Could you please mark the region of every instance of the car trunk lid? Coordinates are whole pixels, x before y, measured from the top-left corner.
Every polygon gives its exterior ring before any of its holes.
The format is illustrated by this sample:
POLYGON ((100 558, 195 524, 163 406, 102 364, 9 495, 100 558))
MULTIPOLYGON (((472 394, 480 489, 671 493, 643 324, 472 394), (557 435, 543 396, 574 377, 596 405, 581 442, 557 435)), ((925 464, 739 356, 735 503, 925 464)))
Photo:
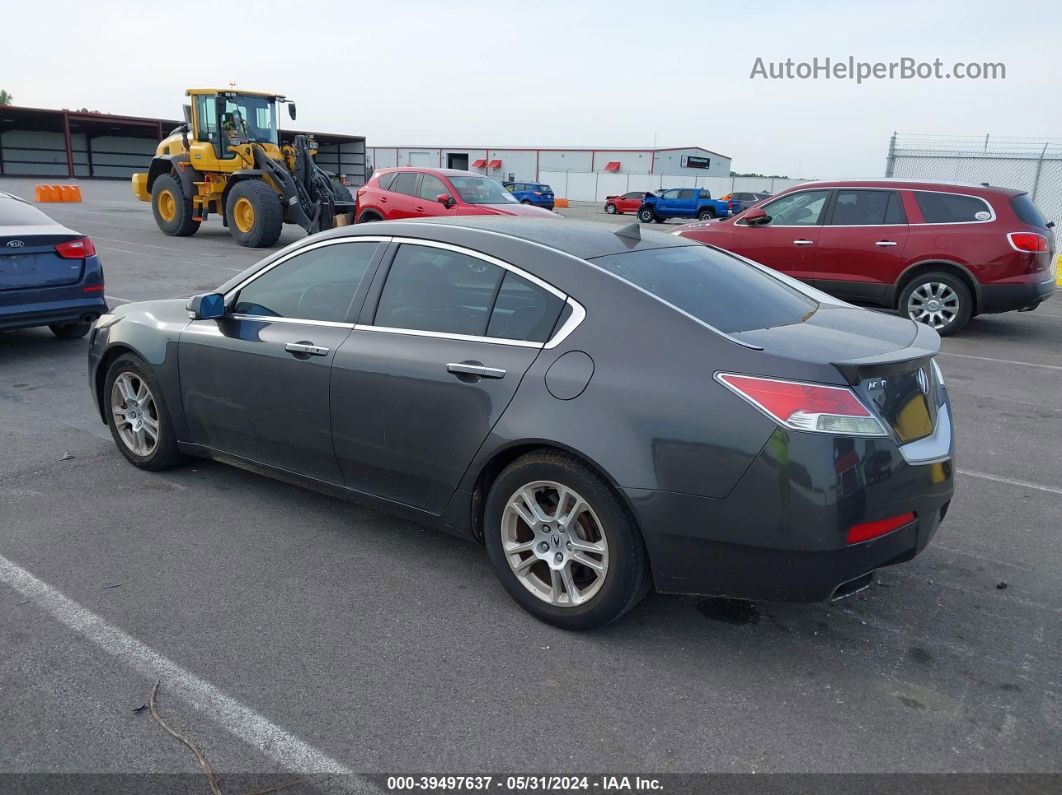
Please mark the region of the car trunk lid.
POLYGON ((941 399, 940 388, 932 363, 940 344, 939 335, 929 327, 903 318, 842 305, 823 304, 802 322, 785 326, 742 332, 732 335, 741 342, 761 348, 767 354, 825 366, 840 374, 869 408, 883 420, 902 444, 933 434, 941 399))
POLYGON ((0 290, 25 289, 66 285, 78 283, 83 276, 84 260, 63 258, 56 251, 57 244, 84 237, 60 225, 43 225, 6 226, 0 227, 0 290))

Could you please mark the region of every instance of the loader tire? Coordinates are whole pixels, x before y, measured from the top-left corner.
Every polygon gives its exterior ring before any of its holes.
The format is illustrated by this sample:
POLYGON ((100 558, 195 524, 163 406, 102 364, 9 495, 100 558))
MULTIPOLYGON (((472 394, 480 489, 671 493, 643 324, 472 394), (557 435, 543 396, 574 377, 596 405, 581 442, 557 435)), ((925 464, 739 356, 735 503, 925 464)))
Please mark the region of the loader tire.
POLYGON ((239 182, 231 188, 226 203, 226 215, 230 232, 240 246, 260 248, 273 246, 280 236, 283 225, 283 215, 280 198, 265 182, 257 179, 249 179, 239 182))
POLYGON ((191 236, 199 229, 200 221, 194 219, 191 196, 185 196, 179 180, 172 174, 164 174, 157 177, 152 185, 151 201, 154 218, 159 229, 169 236, 191 236))
POLYGON ((333 188, 336 200, 346 202, 354 202, 354 197, 347 187, 338 183, 333 183, 333 188))

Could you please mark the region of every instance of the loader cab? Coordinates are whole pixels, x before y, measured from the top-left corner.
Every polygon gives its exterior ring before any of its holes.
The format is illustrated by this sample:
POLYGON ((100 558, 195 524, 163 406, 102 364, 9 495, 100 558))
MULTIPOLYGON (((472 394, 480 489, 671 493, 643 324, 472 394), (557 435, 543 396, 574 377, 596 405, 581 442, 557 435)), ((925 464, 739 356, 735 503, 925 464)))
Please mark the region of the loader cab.
POLYGON ((231 91, 190 90, 189 94, 192 98, 192 166, 200 170, 234 170, 239 167, 236 153, 233 148, 243 144, 256 143, 263 145, 274 157, 279 155, 279 138, 277 108, 278 96, 231 91))

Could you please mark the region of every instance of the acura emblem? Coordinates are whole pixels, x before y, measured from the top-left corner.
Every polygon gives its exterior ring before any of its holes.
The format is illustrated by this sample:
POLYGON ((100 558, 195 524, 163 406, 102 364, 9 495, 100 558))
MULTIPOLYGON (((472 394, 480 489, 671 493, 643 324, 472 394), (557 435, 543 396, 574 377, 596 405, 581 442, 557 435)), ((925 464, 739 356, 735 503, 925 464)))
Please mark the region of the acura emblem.
POLYGON ((928 378, 924 369, 920 369, 917 371, 916 380, 923 394, 927 394, 929 386, 928 382, 928 378))
POLYGON ((10 240, 7 244, 8 247, 15 248, 20 248, 24 246, 24 242, 20 240, 10 240))

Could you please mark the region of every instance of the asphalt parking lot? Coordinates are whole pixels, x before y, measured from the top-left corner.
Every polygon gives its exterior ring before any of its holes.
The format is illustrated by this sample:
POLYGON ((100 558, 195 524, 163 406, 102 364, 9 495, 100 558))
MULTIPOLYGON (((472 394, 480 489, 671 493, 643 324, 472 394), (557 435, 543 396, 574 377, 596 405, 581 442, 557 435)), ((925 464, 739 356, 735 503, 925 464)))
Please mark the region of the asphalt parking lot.
MULTIPOLYGON (((602 630, 575 635, 538 623, 509 600, 480 547, 377 513, 205 460, 161 475, 138 471, 123 460, 93 410, 86 386, 85 340, 61 341, 42 328, 0 335, 0 772, 199 772, 197 758, 139 708, 159 679, 159 711, 224 774, 320 769, 363 773, 584 772, 1062 772, 1062 296, 1031 313, 980 317, 944 345, 940 361, 953 402, 958 439, 957 492, 946 520, 928 551, 911 563, 881 573, 875 586, 839 603, 811 606, 757 605, 652 595, 626 618, 602 630)), ((93 237, 103 262, 111 304, 207 291, 264 255, 236 245, 219 223, 209 223, 193 238, 164 237, 124 182, 85 184, 83 204, 42 206, 58 220, 93 237)), ((566 215, 629 224, 588 205, 560 211, 566 215)), ((33 182, 7 179, 0 188, 29 197, 33 182)), ((303 235, 287 226, 281 246, 303 235)))

